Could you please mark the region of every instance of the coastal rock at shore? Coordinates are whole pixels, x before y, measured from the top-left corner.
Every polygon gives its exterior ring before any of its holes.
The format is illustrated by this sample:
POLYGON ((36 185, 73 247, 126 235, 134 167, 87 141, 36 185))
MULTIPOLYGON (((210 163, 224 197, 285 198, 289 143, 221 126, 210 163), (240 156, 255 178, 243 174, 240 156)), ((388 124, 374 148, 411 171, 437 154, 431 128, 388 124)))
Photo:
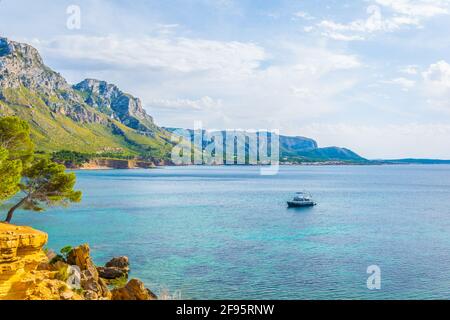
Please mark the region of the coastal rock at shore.
POLYGON ((43 247, 47 242, 48 236, 46 233, 27 227, 20 227, 4 223, 0 223, 0 300, 72 300, 81 299, 81 297, 72 291, 65 282, 61 281, 56 278, 56 272, 48 270, 41 270, 42 265, 48 262, 48 258, 44 252, 43 247))
POLYGON ((125 286, 125 287, 112 290, 112 300, 157 300, 157 296, 148 289, 145 286, 141 281, 136 279, 131 279, 125 286))
MULTIPOLYGON (((45 252, 43 248, 49 239, 47 234, 29 227, 22 227, 4 223, 0 223, 0 300, 154 300, 158 298, 140 281, 135 279, 128 282, 123 288, 109 289, 103 274, 99 272, 90 255, 90 247, 85 244, 72 249, 65 257, 55 255, 52 251, 45 252), (79 270, 80 290, 72 289, 68 280, 71 275, 69 266, 77 266, 79 270)), ((128 276, 129 268, 129 261, 127 257, 117 257, 107 263, 104 269, 117 271, 122 275, 128 276)))
POLYGON ((153 162, 149 162, 136 160, 116 159, 99 158, 97 159, 93 159, 86 163, 81 166, 81 169, 85 169, 89 170, 90 169, 133 169, 142 168, 144 169, 155 168, 155 164, 153 162))
POLYGON ((120 257, 115 257, 105 264, 105 267, 115 267, 117 268, 129 270, 129 261, 128 257, 124 256, 120 257))
POLYGON ((110 280, 116 279, 124 277, 128 278, 128 273, 121 269, 113 267, 97 267, 98 272, 101 278, 105 279, 110 280))
POLYGON ((110 280, 114 279, 123 278, 123 277, 128 278, 129 268, 129 261, 128 257, 123 256, 114 258, 107 263, 106 263, 105 267, 97 267, 97 270, 101 278, 110 280))
POLYGON ((85 244, 75 248, 68 254, 67 261, 68 265, 75 265, 79 267, 81 272, 81 287, 85 290, 91 291, 95 293, 99 297, 107 299, 111 299, 111 294, 104 280, 100 277, 96 267, 92 260, 90 256, 90 250, 89 245, 85 244))

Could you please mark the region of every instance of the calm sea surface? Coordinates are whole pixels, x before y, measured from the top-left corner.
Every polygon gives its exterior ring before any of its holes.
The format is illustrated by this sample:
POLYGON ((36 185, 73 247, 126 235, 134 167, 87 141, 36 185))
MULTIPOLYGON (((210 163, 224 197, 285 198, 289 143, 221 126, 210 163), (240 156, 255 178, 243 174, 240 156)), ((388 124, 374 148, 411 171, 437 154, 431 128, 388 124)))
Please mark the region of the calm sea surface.
POLYGON ((58 250, 63 246, 90 243, 96 264, 103 264, 114 256, 127 255, 131 260, 132 276, 142 279, 153 291, 181 292, 182 298, 191 299, 421 299, 450 298, 450 166, 357 166, 283 167, 277 176, 260 176, 257 167, 189 167, 148 170, 78 171, 78 187, 84 194, 83 202, 68 209, 53 209, 41 214, 18 211, 14 223, 29 224, 50 234, 49 247, 58 250), (310 209, 287 209, 286 203, 296 191, 309 190, 319 204, 310 209), (367 289, 367 268, 370 264, 381 267, 382 288, 376 292, 367 289))

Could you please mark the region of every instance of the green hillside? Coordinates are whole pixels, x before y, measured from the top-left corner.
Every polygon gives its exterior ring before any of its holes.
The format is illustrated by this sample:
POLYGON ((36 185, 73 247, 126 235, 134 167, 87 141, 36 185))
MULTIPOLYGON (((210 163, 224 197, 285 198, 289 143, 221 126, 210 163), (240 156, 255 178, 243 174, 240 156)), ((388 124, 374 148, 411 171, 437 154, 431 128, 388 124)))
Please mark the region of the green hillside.
MULTIPOLYGON (((39 95, 22 86, 18 89, 3 89, 3 97, 0 101, 0 115, 15 115, 29 122, 31 127, 32 137, 37 146, 37 150, 48 153, 61 150, 67 150, 93 154, 97 153, 114 152, 125 155, 146 155, 157 158, 168 159, 171 148, 169 141, 170 135, 162 130, 155 133, 153 137, 145 136, 126 126, 117 121, 109 119, 95 110, 90 110, 106 123, 83 123, 77 122, 66 116, 50 109, 39 95)), ((53 96, 51 100, 58 101, 59 97, 53 96)))
MULTIPOLYGON (((120 90, 116 85, 98 79, 86 79, 75 85, 69 84, 64 77, 47 66, 36 49, 29 45, 12 41, 0 37, 0 116, 15 115, 27 121, 31 127, 31 135, 39 153, 49 154, 59 151, 73 151, 92 158, 105 157, 119 158, 134 157, 160 164, 171 163, 170 158, 173 145, 170 140, 172 128, 161 128, 154 123, 153 119, 145 110, 140 99, 120 90)), ((282 161, 295 163, 315 161, 365 162, 366 160, 350 150, 336 147, 319 148, 316 141, 303 137, 280 136, 280 153, 282 161)), ((186 130, 187 141, 192 141, 192 131, 186 130)))
POLYGON ((15 115, 25 120, 30 124, 32 137, 38 152, 46 154, 62 150, 73 151, 85 154, 104 156, 103 155, 122 157, 137 156, 142 159, 154 161, 159 163, 169 161, 171 148, 170 133, 154 124, 153 118, 146 113, 139 99, 123 92, 114 85, 92 79, 83 81, 75 89, 61 75, 45 65, 38 51, 29 45, 12 41, 0 37, 0 116, 15 115))

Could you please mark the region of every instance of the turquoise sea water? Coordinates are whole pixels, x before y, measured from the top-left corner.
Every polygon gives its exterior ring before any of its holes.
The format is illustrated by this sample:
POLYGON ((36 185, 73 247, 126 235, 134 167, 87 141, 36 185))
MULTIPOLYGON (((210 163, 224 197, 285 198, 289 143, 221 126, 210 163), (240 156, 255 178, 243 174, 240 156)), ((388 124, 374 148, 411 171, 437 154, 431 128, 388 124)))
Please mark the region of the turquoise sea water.
POLYGON ((450 166, 357 166, 283 167, 277 176, 260 176, 257 167, 186 167, 151 170, 78 171, 78 188, 84 192, 83 202, 68 209, 53 209, 43 214, 18 211, 14 223, 29 224, 50 234, 49 248, 59 249, 66 245, 90 243, 96 263, 101 264, 118 255, 129 255, 132 265, 132 276, 140 278, 157 293, 162 290, 177 291, 186 299, 431 299, 450 297, 450 166), (309 190, 320 205, 309 209, 287 209, 286 203, 296 191, 309 190), (381 267, 382 290, 372 291, 367 289, 367 268, 370 264, 381 267))

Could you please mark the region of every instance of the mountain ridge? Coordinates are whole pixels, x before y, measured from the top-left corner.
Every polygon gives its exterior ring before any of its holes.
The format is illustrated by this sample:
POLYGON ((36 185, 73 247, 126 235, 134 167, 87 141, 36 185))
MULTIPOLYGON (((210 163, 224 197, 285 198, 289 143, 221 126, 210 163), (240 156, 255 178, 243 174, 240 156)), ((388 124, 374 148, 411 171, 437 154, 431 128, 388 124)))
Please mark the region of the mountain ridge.
MULTIPOLYGON (((320 148, 317 142, 313 139, 300 136, 291 136, 279 135, 280 157, 282 162, 292 162, 296 163, 305 162, 324 162, 328 161, 345 162, 356 162, 360 163, 369 161, 352 151, 346 148, 334 147, 328 147, 320 148)), ((164 127, 164 129, 170 132, 175 132, 179 133, 189 140, 193 141, 194 130, 190 129, 164 127)), ((226 131, 215 131, 212 133, 219 132, 222 134, 224 145, 226 144, 226 131)), ((204 141, 203 149, 206 146, 204 141)), ((206 133, 204 129, 202 133, 206 133)), ((249 149, 247 145, 245 149, 249 149)))
MULTIPOLYGON (((171 164, 170 155, 173 144, 171 140, 171 130, 156 125, 153 118, 145 110, 140 99, 122 91, 119 87, 106 81, 89 78, 73 85, 69 84, 61 74, 46 66, 37 49, 27 44, 19 43, 0 37, 0 116, 16 115, 30 123, 32 137, 40 152, 49 153, 63 150, 100 155, 105 154, 121 156, 135 156, 165 164, 171 164)), ((280 136, 280 150, 283 161, 341 161, 360 162, 366 160, 349 149, 333 147, 319 148, 317 142, 312 139, 301 137, 280 136)))
POLYGON ((4 38, 0 38, 0 115, 16 115, 30 123, 32 139, 36 142, 39 151, 48 152, 58 151, 62 149, 73 151, 91 153, 99 153, 110 152, 127 155, 137 155, 160 160, 164 159, 168 161, 172 145, 170 141, 170 134, 153 123, 153 119, 145 111, 140 104, 140 100, 122 92, 115 86, 111 85, 116 91, 122 102, 122 108, 129 107, 130 113, 123 109, 115 118, 103 111, 99 104, 90 103, 95 99, 87 99, 96 92, 90 92, 79 84, 79 90, 74 89, 62 76, 45 65, 38 51, 30 45, 18 43, 4 38))
POLYGON ((95 108, 103 113, 108 115, 113 119, 117 120, 129 127, 139 131, 152 133, 151 132, 156 129, 153 118, 149 115, 148 115, 143 107, 140 99, 122 91, 115 85, 102 80, 92 79, 86 79, 71 87, 82 94, 84 98, 84 102, 90 106, 95 108))

